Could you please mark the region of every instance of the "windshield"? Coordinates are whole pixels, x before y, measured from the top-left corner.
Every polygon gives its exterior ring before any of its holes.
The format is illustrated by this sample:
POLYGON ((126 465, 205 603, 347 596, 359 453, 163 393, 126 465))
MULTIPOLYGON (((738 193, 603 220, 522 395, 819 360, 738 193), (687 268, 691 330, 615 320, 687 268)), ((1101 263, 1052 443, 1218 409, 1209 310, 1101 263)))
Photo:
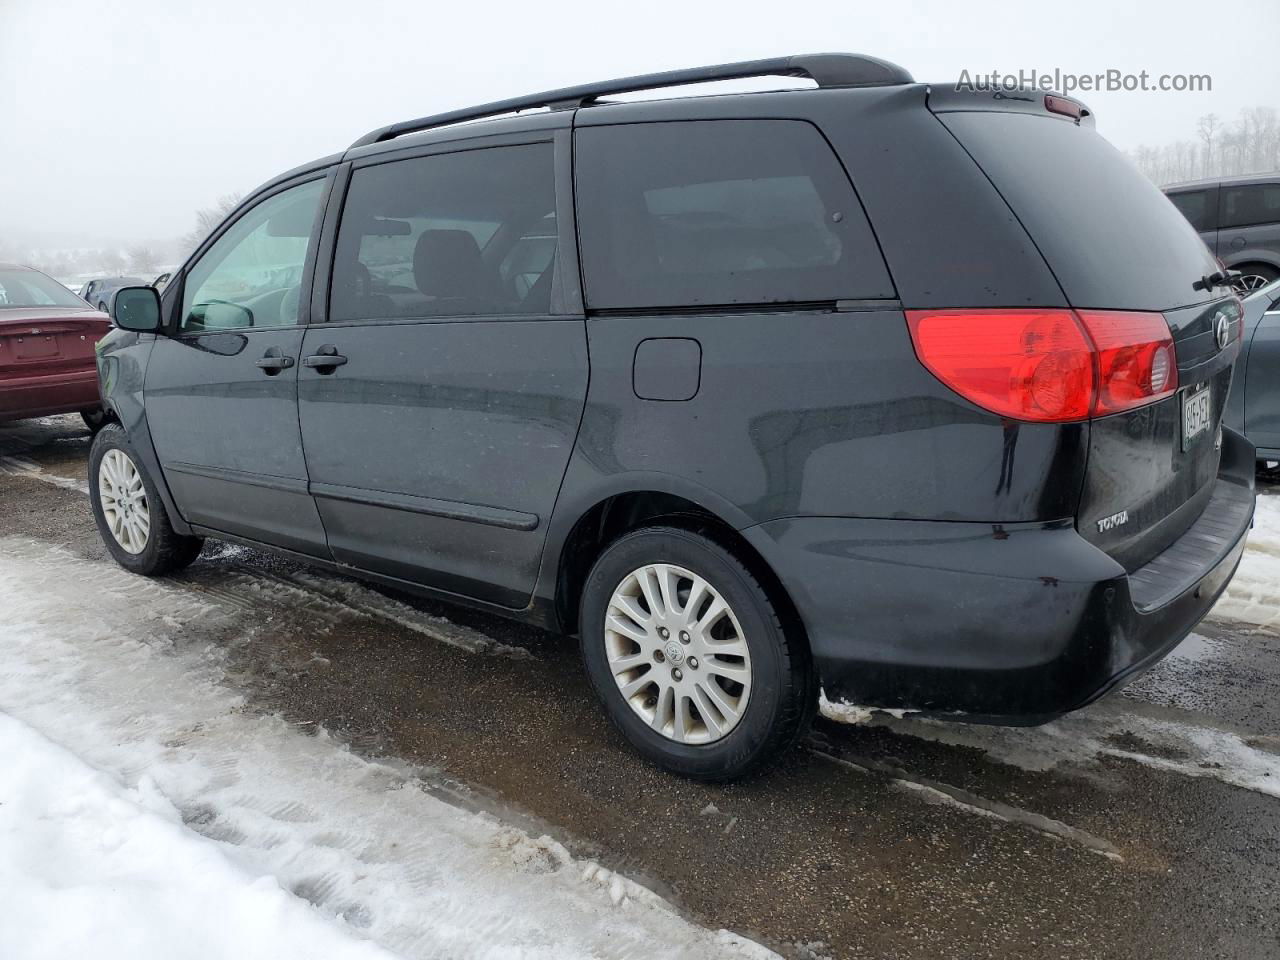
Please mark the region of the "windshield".
POLYGON ((0 269, 0 308, 56 306, 86 308, 86 303, 61 284, 41 273, 31 270, 0 269))

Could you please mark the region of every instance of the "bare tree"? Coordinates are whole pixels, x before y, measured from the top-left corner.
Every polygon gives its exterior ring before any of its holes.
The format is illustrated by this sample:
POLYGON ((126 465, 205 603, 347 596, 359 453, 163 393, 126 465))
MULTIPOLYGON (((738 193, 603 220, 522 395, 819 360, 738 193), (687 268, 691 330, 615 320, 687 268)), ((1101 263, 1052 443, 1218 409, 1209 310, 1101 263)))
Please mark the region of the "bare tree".
POLYGON ((155 274, 160 260, 152 249, 144 245, 139 245, 131 248, 128 252, 129 270, 135 273, 146 275, 155 274))
POLYGON ((1242 112, 1242 116, 1248 119, 1243 121, 1249 129, 1252 142, 1250 143, 1249 162, 1252 171, 1260 171, 1272 168, 1276 165, 1276 142, 1280 127, 1275 109, 1268 107, 1255 107, 1242 112))
POLYGON ((1196 131, 1199 142, 1183 140, 1154 147, 1146 145, 1139 146, 1130 155, 1136 166, 1152 181, 1161 185, 1197 177, 1219 177, 1280 171, 1280 115, 1271 107, 1244 108, 1234 122, 1224 122, 1214 114, 1204 115, 1197 120, 1196 131))
POLYGON ((1221 122, 1215 113, 1210 113, 1199 118, 1197 125, 1197 133, 1205 145, 1201 171, 1201 175, 1207 177, 1213 161, 1213 147, 1215 138, 1221 127, 1221 122))
POLYGON ((69 258, 65 252, 56 250, 42 252, 38 255, 34 254, 28 260, 30 265, 55 278, 65 277, 73 271, 71 267, 69 258))
POLYGON ((122 273, 126 266, 125 258, 115 249, 98 250, 97 260, 100 266, 106 274, 117 275, 122 273))
POLYGON ((184 236, 182 242, 184 251, 191 251, 204 240, 240 202, 242 196, 239 192, 220 196, 213 207, 201 209, 196 212, 196 224, 192 231, 184 236))

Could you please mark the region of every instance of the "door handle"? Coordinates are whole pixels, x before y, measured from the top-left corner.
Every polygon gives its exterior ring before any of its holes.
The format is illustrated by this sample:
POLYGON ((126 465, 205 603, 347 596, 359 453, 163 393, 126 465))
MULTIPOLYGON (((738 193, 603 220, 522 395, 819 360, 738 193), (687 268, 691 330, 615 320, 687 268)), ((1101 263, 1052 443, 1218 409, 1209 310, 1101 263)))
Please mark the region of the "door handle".
POLYGON ((304 366, 315 369, 322 374, 328 374, 338 367, 347 363, 347 358, 338 354, 334 345, 323 345, 317 349, 317 353, 304 358, 302 362, 304 366))
POLYGON ((262 358, 255 361, 255 365, 262 370, 269 376, 274 376, 283 370, 291 368, 294 364, 294 358, 280 354, 277 348, 271 348, 262 358))

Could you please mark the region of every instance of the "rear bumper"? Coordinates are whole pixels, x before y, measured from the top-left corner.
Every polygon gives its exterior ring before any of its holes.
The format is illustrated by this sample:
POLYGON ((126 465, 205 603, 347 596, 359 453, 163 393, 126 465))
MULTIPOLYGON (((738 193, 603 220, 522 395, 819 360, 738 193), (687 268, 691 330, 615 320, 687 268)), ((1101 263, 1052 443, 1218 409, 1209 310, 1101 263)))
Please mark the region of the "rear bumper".
POLYGON ((0 421, 12 420, 98 408, 102 405, 99 392, 96 366, 91 365, 83 369, 63 370, 47 374, 0 378, 0 421))
POLYGON ((1238 566, 1253 515, 1254 450, 1241 435, 1225 430, 1221 467, 1212 496, 1200 518, 1172 546, 1132 574, 1077 534, 1071 522, 996 525, 961 522, 803 518, 773 521, 742 531, 779 574, 805 624, 827 698, 861 705, 911 709, 968 720, 1017 724, 1041 723, 1084 705, 1139 674, 1179 643, 1209 611, 1238 566))

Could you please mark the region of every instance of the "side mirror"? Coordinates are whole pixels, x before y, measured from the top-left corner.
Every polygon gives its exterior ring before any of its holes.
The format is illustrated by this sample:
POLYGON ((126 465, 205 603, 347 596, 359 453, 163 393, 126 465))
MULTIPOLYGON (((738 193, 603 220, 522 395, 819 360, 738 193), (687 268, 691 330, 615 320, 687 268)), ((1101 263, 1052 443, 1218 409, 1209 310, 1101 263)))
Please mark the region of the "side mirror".
POLYGON ((112 321, 120 329, 132 331, 154 333, 162 327, 160 299, 156 290, 148 286, 129 286, 117 289, 112 295, 109 312, 112 321))

